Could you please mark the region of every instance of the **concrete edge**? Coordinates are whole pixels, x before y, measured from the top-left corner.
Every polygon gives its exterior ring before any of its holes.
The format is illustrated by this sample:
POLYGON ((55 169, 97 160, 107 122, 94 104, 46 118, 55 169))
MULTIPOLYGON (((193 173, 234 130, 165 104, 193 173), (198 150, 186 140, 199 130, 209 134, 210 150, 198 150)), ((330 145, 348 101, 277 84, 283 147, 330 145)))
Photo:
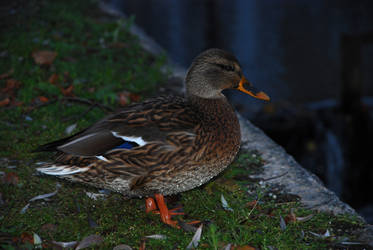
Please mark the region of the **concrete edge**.
POLYGON ((335 193, 326 188, 318 177, 302 167, 296 162, 292 156, 288 155, 284 149, 264 134, 265 133, 248 121, 239 116, 242 138, 242 148, 249 150, 256 150, 260 153, 262 158, 265 162, 264 168, 264 172, 260 174, 250 176, 253 178, 259 178, 264 180, 266 184, 275 185, 281 185, 287 193, 294 194, 301 197, 301 201, 307 208, 339 214, 346 213, 352 214, 357 216, 363 221, 365 220, 351 207, 347 204, 343 202, 337 197, 335 193))

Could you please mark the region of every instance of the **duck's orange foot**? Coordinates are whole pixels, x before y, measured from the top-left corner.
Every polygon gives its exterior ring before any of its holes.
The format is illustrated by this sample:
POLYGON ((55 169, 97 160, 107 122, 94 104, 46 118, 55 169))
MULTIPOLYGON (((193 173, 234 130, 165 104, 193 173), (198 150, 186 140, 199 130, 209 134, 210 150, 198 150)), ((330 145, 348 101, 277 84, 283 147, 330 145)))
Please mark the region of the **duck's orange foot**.
POLYGON ((164 199, 163 195, 159 194, 155 194, 155 202, 153 198, 147 198, 146 201, 146 212, 148 212, 159 213, 162 221, 166 224, 176 228, 180 228, 177 221, 173 221, 171 218, 172 215, 180 215, 185 214, 180 212, 175 212, 180 209, 180 207, 173 209, 169 210, 166 205, 164 199), (157 205, 158 207, 159 210, 157 210, 157 205))

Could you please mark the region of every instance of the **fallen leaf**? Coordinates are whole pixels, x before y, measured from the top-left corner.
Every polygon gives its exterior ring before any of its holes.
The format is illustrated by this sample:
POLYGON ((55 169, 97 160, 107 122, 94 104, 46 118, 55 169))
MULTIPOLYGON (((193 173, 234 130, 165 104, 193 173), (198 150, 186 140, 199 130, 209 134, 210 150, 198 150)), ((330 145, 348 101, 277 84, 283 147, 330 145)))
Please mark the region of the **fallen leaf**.
POLYGON ((120 244, 120 245, 114 247, 113 250, 131 250, 133 249, 129 246, 124 244, 120 244))
POLYGON ((80 240, 80 242, 76 248, 75 248, 76 250, 85 248, 89 247, 93 245, 97 245, 101 243, 102 243, 103 239, 100 235, 94 235, 96 234, 85 237, 81 242, 80 240))
POLYGON ((145 250, 146 248, 146 244, 145 240, 142 240, 140 244, 139 250, 145 250))
POLYGON ((3 107, 9 104, 10 103, 10 99, 8 97, 0 101, 0 107, 3 107))
POLYGON ((297 217, 294 212, 294 208, 291 208, 290 212, 287 216, 286 214, 285 221, 286 223, 293 222, 304 222, 310 220, 313 216, 313 214, 307 215, 309 216, 301 217, 297 217))
POLYGON ((32 121, 33 120, 32 117, 26 115, 25 118, 26 121, 32 121))
POLYGON ((45 103, 49 101, 49 99, 47 97, 43 96, 39 96, 38 99, 43 103, 45 103))
POLYGON ((59 246, 63 248, 71 248, 78 244, 78 241, 64 242, 60 242, 52 241, 52 245, 53 244, 57 246, 59 246))
POLYGON ((24 102, 15 100, 14 98, 11 103, 12 106, 17 106, 18 107, 22 105, 23 105, 24 102))
POLYGON ((57 55, 57 53, 53 51, 42 50, 40 51, 34 51, 32 54, 32 56, 35 62, 36 63, 40 65, 46 65, 48 66, 52 64, 55 59, 57 55))
POLYGON ((231 243, 230 243, 226 245, 225 245, 222 250, 230 250, 231 248, 231 243))
POLYGON ((33 241, 35 248, 42 248, 42 241, 40 237, 40 236, 35 233, 33 235, 33 241))
POLYGON ((282 231, 285 231, 287 226, 286 225, 285 221, 281 215, 280 217, 280 227, 282 231))
POLYGON ((247 202, 245 206, 245 207, 249 207, 251 208, 255 206, 256 206, 258 201, 256 200, 252 200, 254 201, 247 202))
POLYGON ((122 106, 126 106, 129 102, 129 94, 125 92, 122 92, 118 94, 119 96, 119 104, 122 106))
POLYGON ((26 243, 27 242, 31 244, 33 244, 34 240, 32 235, 26 232, 25 232, 23 233, 22 233, 20 238, 22 243, 26 243))
POLYGON ((179 225, 184 231, 189 232, 196 232, 197 228, 198 227, 195 227, 187 223, 186 223, 183 221, 178 220, 178 223, 179 225))
POLYGON ((313 214, 310 214, 310 215, 303 217, 296 217, 296 220, 300 222, 304 222, 310 220, 313 216, 313 214))
POLYGON ((103 199, 104 199, 108 196, 105 194, 97 193, 89 192, 85 192, 88 197, 94 200, 103 199))
POLYGON ((3 183, 6 184, 13 185, 17 185, 19 181, 19 178, 16 173, 12 172, 8 172, 8 174, 7 172, 3 178, 3 183))
POLYGON ((167 238, 167 236, 159 234, 155 234, 153 235, 145 236, 145 238, 153 239, 162 240, 167 238))
POLYGON ((21 84, 21 82, 17 80, 13 79, 8 79, 6 82, 6 87, 5 87, 2 89, 1 90, 2 93, 6 93, 13 94, 13 90, 19 88, 21 84))
POLYGON ((64 96, 74 96, 73 92, 72 94, 74 86, 72 85, 71 85, 65 89, 61 87, 61 91, 64 96))
POLYGON ((34 200, 46 199, 51 197, 57 194, 58 191, 60 187, 60 184, 57 184, 56 187, 56 191, 53 191, 55 192, 39 195, 38 195, 30 199, 29 202, 36 201, 34 200))
POLYGON ((56 85, 58 83, 59 77, 56 73, 54 73, 49 77, 48 82, 54 85, 56 85))
POLYGON ((136 102, 140 101, 141 96, 137 94, 131 93, 130 92, 129 97, 131 101, 132 102, 136 102))
POLYGON ((30 203, 28 203, 21 209, 20 213, 23 214, 26 212, 30 205, 30 203))
POLYGON ((255 248, 251 246, 246 245, 244 246, 239 246, 233 249, 238 250, 255 250, 255 248))
POLYGON ((193 237, 191 241, 186 248, 187 249, 197 248, 201 237, 203 225, 202 223, 198 228, 193 237))
POLYGON ((221 196, 221 200, 222 206, 224 209, 225 210, 229 211, 233 211, 233 210, 229 205, 223 195, 222 193, 221 196))
POLYGON ((0 80, 8 78, 14 73, 14 69, 12 67, 9 71, 0 75, 0 80))
POLYGON ((68 126, 65 130, 65 134, 69 135, 74 131, 77 126, 77 124, 75 123, 73 124, 68 126))
POLYGON ((321 235, 322 234, 318 234, 310 231, 311 234, 319 238, 325 239, 326 238, 330 237, 331 235, 328 229, 327 229, 325 233, 321 235))
POLYGON ((287 223, 292 222, 296 222, 297 220, 295 213, 294 215, 294 210, 292 207, 289 214, 285 216, 285 222, 287 223))

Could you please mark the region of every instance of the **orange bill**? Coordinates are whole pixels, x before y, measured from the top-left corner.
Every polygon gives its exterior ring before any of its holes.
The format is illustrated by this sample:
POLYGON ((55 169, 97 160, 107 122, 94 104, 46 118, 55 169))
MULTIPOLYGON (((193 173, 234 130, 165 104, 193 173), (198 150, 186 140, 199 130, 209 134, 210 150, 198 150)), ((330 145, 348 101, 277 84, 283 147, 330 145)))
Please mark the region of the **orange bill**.
POLYGON ((254 97, 262 100, 269 101, 270 99, 270 97, 262 91, 258 90, 254 87, 252 85, 243 75, 242 77, 237 88, 236 89, 241 91, 254 97))

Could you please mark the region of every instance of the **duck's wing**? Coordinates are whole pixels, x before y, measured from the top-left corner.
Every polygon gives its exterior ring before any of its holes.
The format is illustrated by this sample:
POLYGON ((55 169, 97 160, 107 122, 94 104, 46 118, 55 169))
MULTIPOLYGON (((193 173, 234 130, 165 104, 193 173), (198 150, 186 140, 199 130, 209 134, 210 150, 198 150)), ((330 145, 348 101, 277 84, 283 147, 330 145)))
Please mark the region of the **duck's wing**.
POLYGON ((90 127, 69 137, 40 146, 36 151, 58 151, 75 156, 95 156, 102 155, 111 150, 117 148, 125 148, 140 147, 154 141, 161 142, 165 142, 169 135, 175 132, 193 135, 194 129, 198 124, 198 120, 195 113, 185 100, 184 98, 172 96, 163 96, 151 99, 142 103, 131 105, 120 112, 109 116, 101 120, 90 127))

